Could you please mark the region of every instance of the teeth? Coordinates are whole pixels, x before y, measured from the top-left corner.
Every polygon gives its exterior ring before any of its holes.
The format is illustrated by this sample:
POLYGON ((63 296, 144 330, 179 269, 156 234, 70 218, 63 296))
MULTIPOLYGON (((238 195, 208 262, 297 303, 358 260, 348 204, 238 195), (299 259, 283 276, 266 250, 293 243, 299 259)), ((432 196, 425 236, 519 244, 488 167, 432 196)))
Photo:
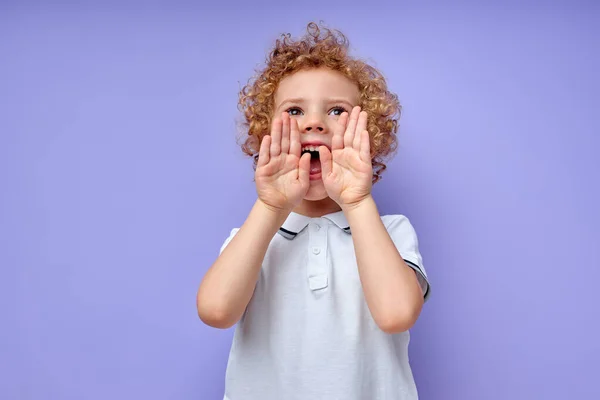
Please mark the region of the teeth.
POLYGON ((314 151, 318 152, 319 148, 319 146, 315 146, 309 145, 311 146, 303 146, 301 150, 303 151, 301 152, 310 151, 314 151))

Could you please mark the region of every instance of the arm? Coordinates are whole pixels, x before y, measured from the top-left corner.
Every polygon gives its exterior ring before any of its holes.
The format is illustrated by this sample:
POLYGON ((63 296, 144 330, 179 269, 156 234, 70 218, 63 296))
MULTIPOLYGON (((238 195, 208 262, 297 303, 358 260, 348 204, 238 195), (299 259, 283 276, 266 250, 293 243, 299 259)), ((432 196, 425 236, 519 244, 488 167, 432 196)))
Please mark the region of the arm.
POLYGON ((338 125, 334 132, 331 152, 325 147, 319 148, 324 184, 329 196, 339 204, 350 224, 360 278, 368 307, 374 320, 383 331, 390 333, 405 331, 413 325, 419 315, 424 299, 416 274, 403 260, 382 221, 371 195, 372 181, 373 175, 369 134, 367 130, 367 114, 357 106, 352 109, 351 116, 343 112, 338 121, 338 125))
POLYGON ((197 296, 197 306, 199 317, 208 325, 218 328, 228 328, 232 326, 240 319, 252 296, 265 254, 271 240, 288 215, 272 208, 258 199, 243 225, 207 272, 200 285, 197 296))
POLYGON ((197 295, 197 306, 199 317, 208 325, 219 328, 229 328, 241 318, 252 296, 269 243, 292 209, 303 199, 309 187, 310 154, 301 155, 301 149, 298 126, 295 120, 290 121, 288 113, 283 113, 281 117, 273 120, 271 134, 264 137, 261 143, 255 176, 258 199, 245 222, 208 271, 200 284, 197 295))
POLYGON ((375 203, 372 197, 368 196, 359 203, 344 209, 345 214, 350 225, 360 277, 367 304, 376 323, 382 330, 388 333, 395 333, 408 330, 414 325, 421 311, 424 302, 423 294, 414 270, 407 266, 387 231, 380 217, 375 203))

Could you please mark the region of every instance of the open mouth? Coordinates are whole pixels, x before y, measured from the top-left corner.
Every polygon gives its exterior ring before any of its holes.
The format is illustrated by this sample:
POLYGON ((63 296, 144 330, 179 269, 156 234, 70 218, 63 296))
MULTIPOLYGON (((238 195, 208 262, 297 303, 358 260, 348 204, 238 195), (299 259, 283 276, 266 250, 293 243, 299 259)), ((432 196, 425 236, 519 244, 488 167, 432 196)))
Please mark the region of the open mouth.
POLYGON ((310 179, 312 180, 316 179, 320 179, 321 175, 321 165, 319 153, 319 145, 304 145, 301 150, 302 155, 309 153, 311 157, 310 164, 310 179))

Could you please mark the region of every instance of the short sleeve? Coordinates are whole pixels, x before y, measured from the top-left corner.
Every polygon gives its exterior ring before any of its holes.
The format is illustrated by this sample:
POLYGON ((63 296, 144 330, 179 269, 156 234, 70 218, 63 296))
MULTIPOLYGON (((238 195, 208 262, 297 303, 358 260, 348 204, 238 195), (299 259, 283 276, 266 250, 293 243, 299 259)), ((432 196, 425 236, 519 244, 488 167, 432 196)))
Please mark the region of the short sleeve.
POLYGON ((422 257, 419 250, 417 234, 408 218, 402 215, 391 215, 382 217, 382 219, 390 236, 401 256, 409 267, 414 270, 424 295, 424 299, 427 300, 430 293, 430 285, 428 276, 424 267, 422 257))
POLYGON ((219 252, 220 255, 240 229, 239 228, 235 228, 231 230, 229 235, 226 239, 222 245, 219 252))

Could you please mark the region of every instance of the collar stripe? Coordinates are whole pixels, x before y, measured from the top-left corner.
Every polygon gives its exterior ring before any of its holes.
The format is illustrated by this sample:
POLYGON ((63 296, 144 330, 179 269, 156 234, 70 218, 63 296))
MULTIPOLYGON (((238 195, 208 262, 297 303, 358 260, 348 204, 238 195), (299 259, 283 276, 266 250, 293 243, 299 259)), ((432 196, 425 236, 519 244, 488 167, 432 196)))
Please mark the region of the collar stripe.
POLYGON ((285 238, 289 240, 294 239, 297 234, 297 233, 289 231, 282 227, 280 227, 278 233, 279 233, 285 238))

